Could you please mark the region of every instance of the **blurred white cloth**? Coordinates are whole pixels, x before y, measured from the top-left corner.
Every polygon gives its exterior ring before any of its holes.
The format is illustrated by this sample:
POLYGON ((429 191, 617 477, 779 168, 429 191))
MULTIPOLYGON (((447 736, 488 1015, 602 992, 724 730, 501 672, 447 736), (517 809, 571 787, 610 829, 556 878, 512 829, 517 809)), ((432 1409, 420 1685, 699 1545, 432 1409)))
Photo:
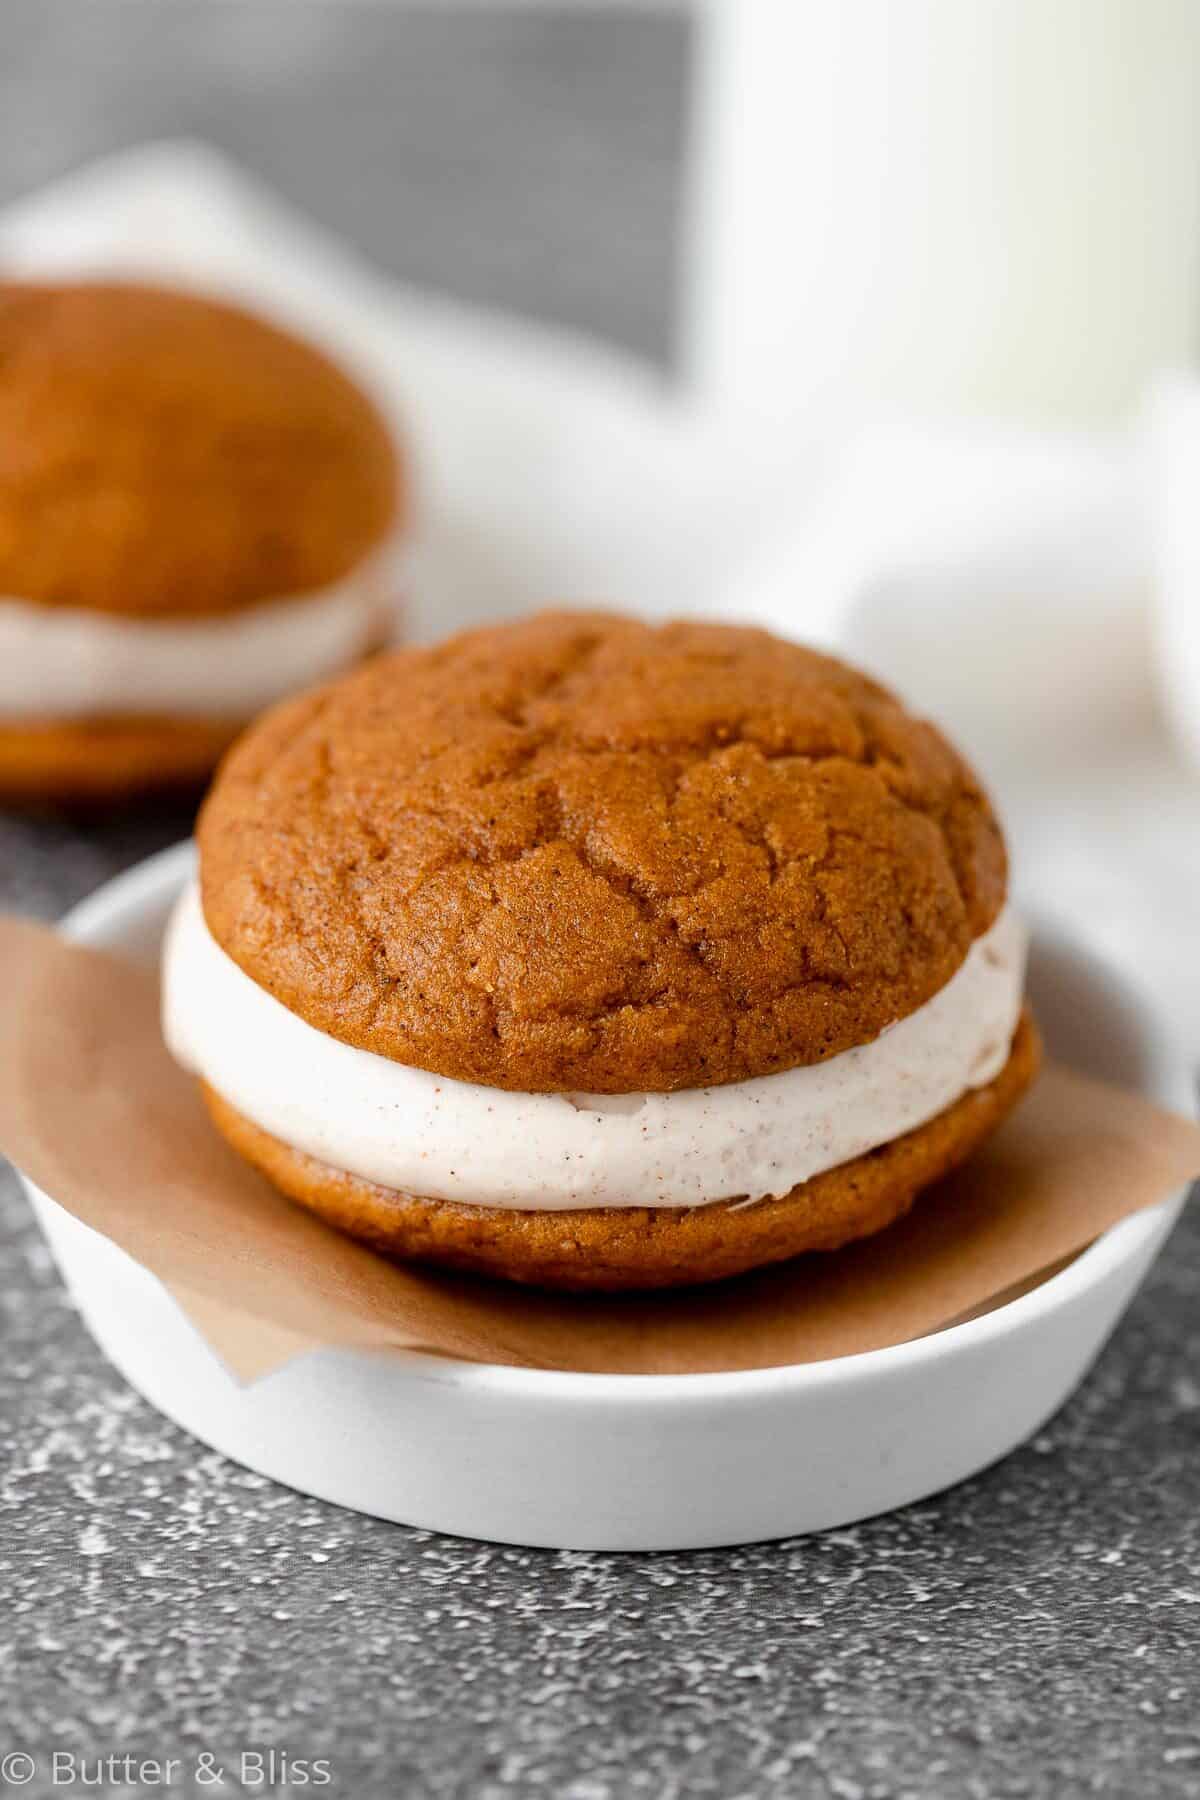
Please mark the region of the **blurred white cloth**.
POLYGON ((1141 976, 1200 1063, 1200 968, 1195 928, 1200 890, 1200 776, 1173 753, 1157 712, 1147 604, 1156 565, 1175 656, 1182 641, 1200 671, 1200 622, 1191 599, 1200 553, 1200 390, 1180 388, 1160 422, 1154 460, 1136 443, 882 430, 860 435, 836 457, 800 462, 792 444, 744 438, 671 396, 655 376, 614 352, 397 287, 201 145, 164 144, 126 153, 73 176, 0 215, 0 266, 8 273, 130 272, 239 296, 317 336, 373 385, 411 441, 418 499, 411 628, 423 638, 530 605, 561 603, 621 605, 651 615, 725 613, 845 650, 945 724, 979 762, 1009 822, 1019 892, 1041 910, 1058 913, 1141 976))
POLYGON ((809 501, 806 517, 755 554, 737 586, 736 606, 775 625, 843 648, 936 713, 984 762, 1039 757, 1090 732, 1100 718, 1124 718, 1145 708, 1153 686, 1142 609, 1149 564, 1134 452, 1123 443, 1033 436, 938 433, 885 427, 856 438, 809 501))
POLYGON ((1164 696, 1179 742, 1200 771, 1200 378, 1179 374, 1163 380, 1154 393, 1148 415, 1149 458, 1147 476, 1155 567, 1154 637, 1164 696))

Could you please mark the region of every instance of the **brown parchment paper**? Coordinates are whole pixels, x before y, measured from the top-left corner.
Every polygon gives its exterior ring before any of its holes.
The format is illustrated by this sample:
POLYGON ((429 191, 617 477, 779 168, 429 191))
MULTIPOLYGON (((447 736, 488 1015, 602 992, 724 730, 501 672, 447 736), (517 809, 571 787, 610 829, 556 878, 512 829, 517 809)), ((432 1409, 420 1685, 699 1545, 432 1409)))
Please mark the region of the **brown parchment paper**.
POLYGON ((977 1312, 1063 1263, 1121 1217, 1160 1200, 1200 1173, 1200 1128, 1136 1096, 1057 1066, 1049 1068, 1019 1110, 965 1170, 926 1193, 907 1219, 871 1240, 711 1287, 661 1295, 564 1297, 389 1263, 286 1201, 228 1149, 209 1123, 192 1080, 175 1066, 161 1042, 157 976, 111 955, 72 945, 29 921, 0 918, 0 1149, 65 1209, 115 1242, 167 1284, 222 1359, 244 1379, 254 1379, 315 1345, 425 1349, 481 1361, 563 1370, 660 1374, 755 1368, 835 1357, 907 1341, 977 1312))

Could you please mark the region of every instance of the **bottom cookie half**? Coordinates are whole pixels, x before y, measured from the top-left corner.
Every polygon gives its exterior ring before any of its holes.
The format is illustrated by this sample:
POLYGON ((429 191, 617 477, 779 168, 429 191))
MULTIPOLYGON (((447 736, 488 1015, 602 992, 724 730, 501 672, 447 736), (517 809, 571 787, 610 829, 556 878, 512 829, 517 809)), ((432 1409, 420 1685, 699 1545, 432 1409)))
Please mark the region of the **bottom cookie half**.
POLYGON ((225 720, 116 718, 72 721, 25 721, 0 725, 0 802, 25 806, 95 806, 151 792, 198 788, 206 782, 221 755, 242 729, 241 724, 225 720))

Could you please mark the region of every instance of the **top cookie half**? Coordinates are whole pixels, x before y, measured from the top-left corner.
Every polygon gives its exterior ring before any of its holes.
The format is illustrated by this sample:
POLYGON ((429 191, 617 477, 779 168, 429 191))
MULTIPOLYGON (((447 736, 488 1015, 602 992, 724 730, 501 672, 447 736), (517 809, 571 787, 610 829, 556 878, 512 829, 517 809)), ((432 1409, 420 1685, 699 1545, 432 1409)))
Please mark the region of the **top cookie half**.
POLYGON ((513 1090, 623 1093, 710 1086, 814 1063, 871 1039, 940 990, 1003 906, 1007 867, 1001 832, 975 775, 941 735, 873 682, 837 661, 752 629, 681 623, 655 629, 614 615, 548 614, 390 655, 266 714, 227 757, 199 826, 204 913, 213 936, 249 976, 313 1026, 349 1044, 449 1077, 513 1090))
POLYGON ((400 522, 404 499, 393 440, 377 408, 357 384, 312 345, 238 308, 181 292, 130 283, 0 284, 0 598, 138 617, 218 615, 336 583, 400 522))

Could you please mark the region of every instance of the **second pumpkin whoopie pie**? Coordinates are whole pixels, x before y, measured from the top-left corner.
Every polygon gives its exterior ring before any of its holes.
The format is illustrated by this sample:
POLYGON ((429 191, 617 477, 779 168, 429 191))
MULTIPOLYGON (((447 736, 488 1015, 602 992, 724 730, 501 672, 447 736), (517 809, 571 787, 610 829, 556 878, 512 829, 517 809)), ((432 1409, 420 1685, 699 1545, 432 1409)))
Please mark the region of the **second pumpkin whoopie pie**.
POLYGON ((905 1212, 921 1188, 962 1161, 1013 1107, 1038 1067, 1038 1036, 1023 1003, 1024 932, 1008 906, 1002 834, 976 778, 944 739, 876 684, 835 660, 751 629, 565 613, 545 615, 391 655, 271 711, 228 756, 200 818, 200 882, 180 901, 165 951, 165 1031, 174 1053, 201 1078, 217 1128, 284 1192, 387 1253, 549 1286, 620 1289, 707 1281, 875 1231, 905 1212))
POLYGON ((0 800, 103 800, 143 789, 202 781, 235 734, 262 706, 347 666, 390 636, 396 553, 407 505, 395 445, 379 411, 358 384, 313 346, 240 308, 189 293, 128 282, 0 283, 0 800))

